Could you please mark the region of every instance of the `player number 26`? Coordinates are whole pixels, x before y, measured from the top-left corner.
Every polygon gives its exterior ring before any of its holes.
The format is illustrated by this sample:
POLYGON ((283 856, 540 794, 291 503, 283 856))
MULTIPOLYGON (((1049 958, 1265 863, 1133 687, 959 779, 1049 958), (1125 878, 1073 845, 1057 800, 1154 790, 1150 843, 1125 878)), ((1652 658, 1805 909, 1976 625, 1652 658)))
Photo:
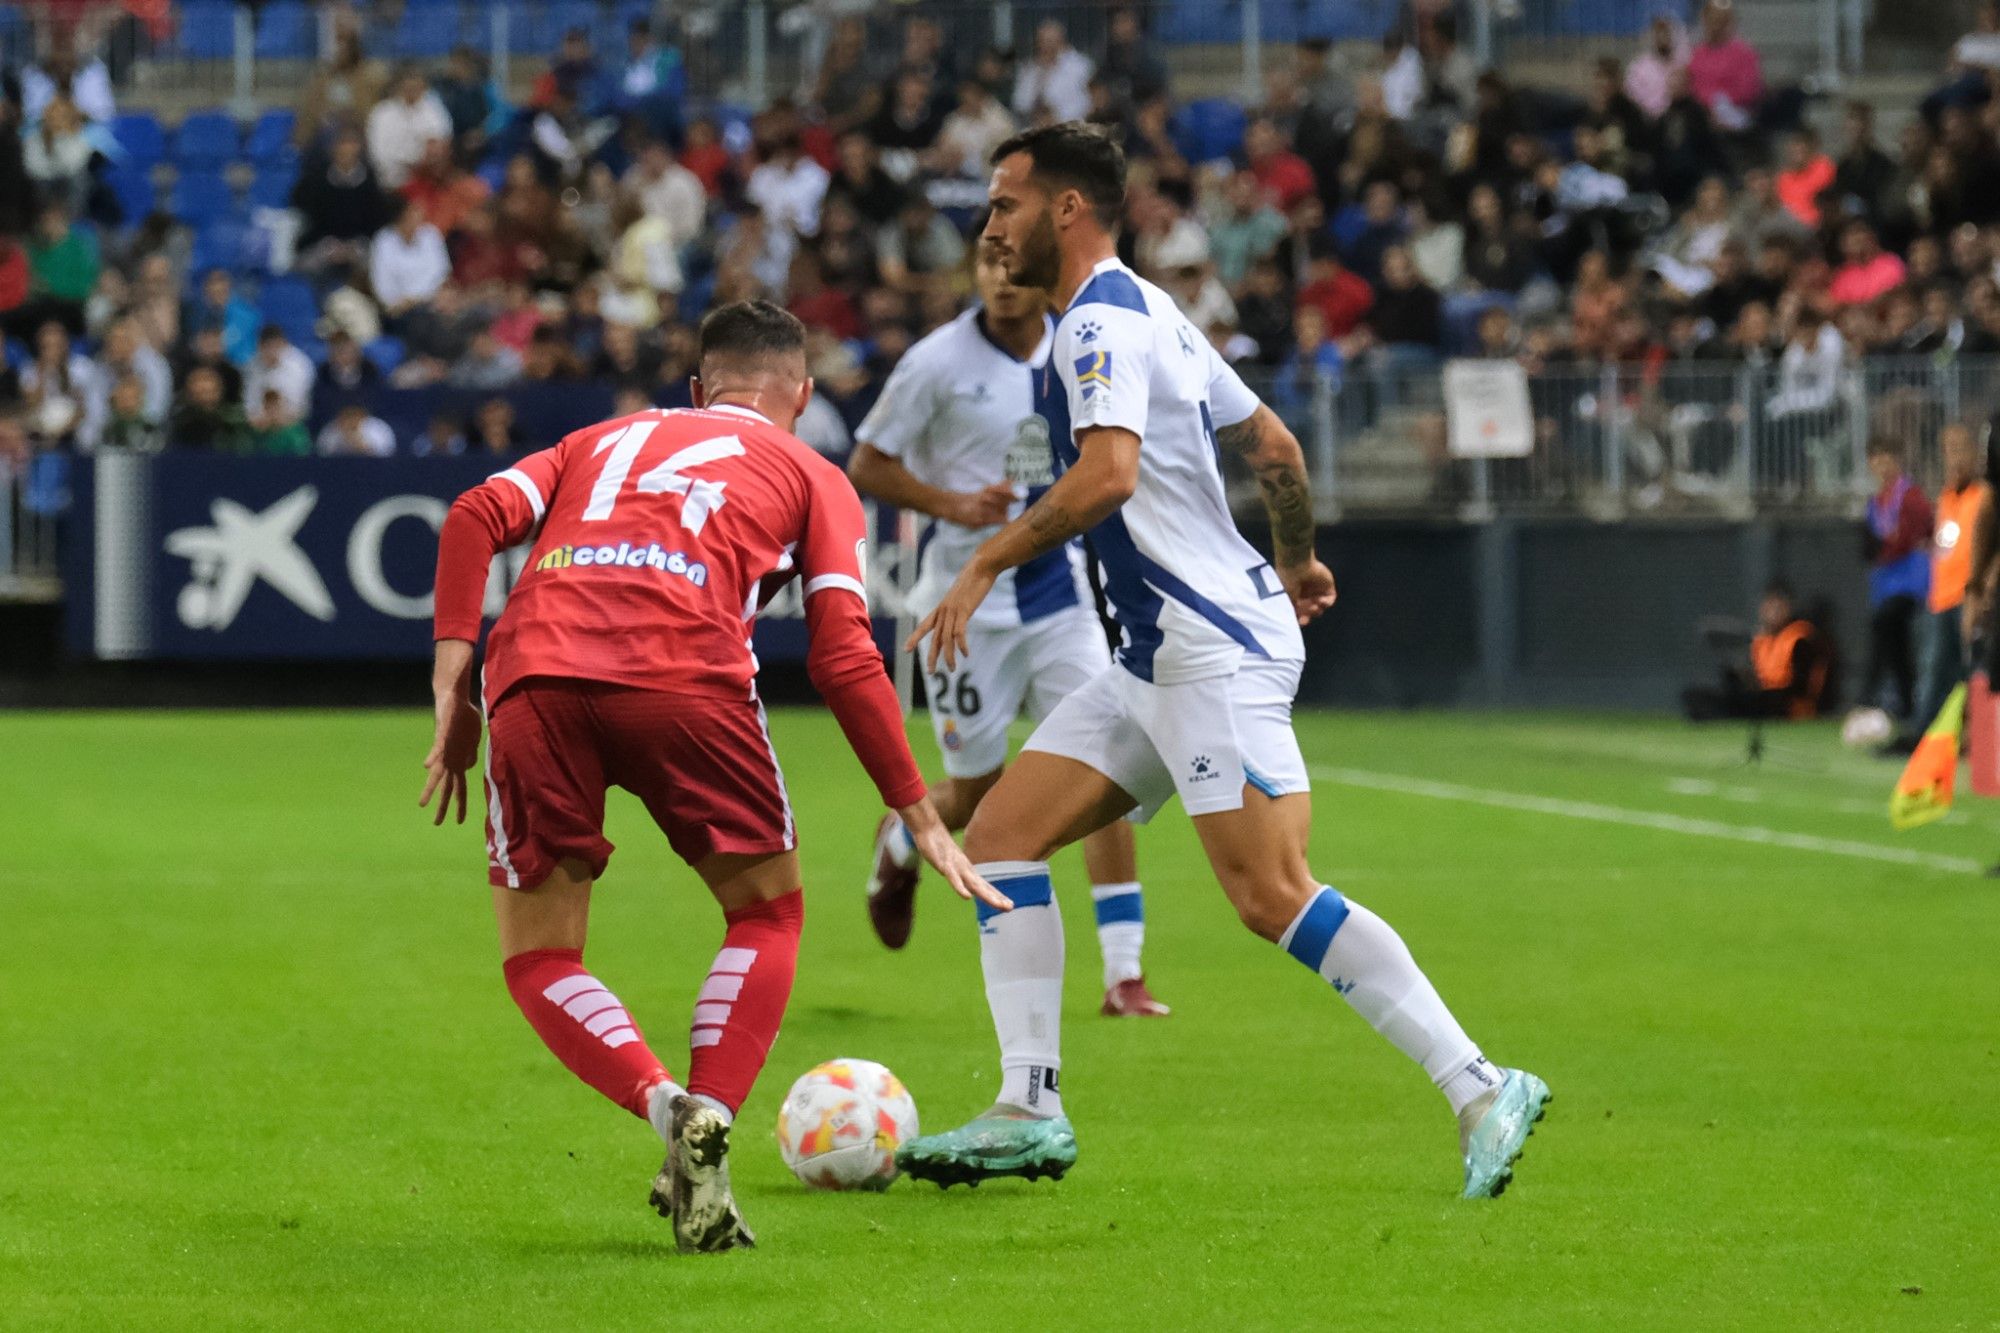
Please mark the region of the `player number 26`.
MULTIPOLYGON (((723 436, 684 447, 639 477, 635 488, 641 493, 674 493, 682 496, 681 525, 690 533, 699 536, 710 515, 724 506, 726 482, 701 480, 685 475, 686 470, 724 458, 743 455, 746 451, 738 436, 723 436)), ((588 521, 609 519, 637 457, 659 422, 641 419, 596 443, 592 456, 608 454, 581 518, 588 521)))
POLYGON ((960 716, 975 716, 981 709, 982 701, 969 673, 960 673, 955 680, 949 673, 937 672, 932 676, 928 692, 931 706, 940 713, 948 715, 955 713, 960 716))

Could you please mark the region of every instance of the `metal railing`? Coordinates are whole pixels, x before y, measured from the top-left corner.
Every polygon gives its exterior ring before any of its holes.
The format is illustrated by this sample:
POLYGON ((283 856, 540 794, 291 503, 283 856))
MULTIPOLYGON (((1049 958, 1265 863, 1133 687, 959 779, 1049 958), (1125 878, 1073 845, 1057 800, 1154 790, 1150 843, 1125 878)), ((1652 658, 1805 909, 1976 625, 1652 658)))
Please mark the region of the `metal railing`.
MULTIPOLYGON (((1871 435, 1889 435, 1904 443, 1912 475, 1933 490, 1943 475, 1937 433, 1950 421, 1983 422, 2000 399, 2000 357, 1876 358, 1826 369, 1803 363, 1565 366, 1527 376, 1534 446, 1524 458, 1464 459, 1449 453, 1442 366, 1362 360, 1338 376, 1287 377, 1284 371, 1252 371, 1245 378, 1284 416, 1304 445, 1325 517, 1374 512, 1482 518, 1505 512, 1570 512, 1606 519, 1640 515, 1743 516, 1770 509, 1852 512, 1871 489, 1864 458, 1871 435)), ((1237 498, 1254 503, 1254 489, 1235 477, 1237 498)))
POLYGON ((57 525, 70 503, 68 472, 70 460, 60 455, 40 455, 19 459, 0 455, 0 600, 49 600, 60 596, 58 536, 57 525))

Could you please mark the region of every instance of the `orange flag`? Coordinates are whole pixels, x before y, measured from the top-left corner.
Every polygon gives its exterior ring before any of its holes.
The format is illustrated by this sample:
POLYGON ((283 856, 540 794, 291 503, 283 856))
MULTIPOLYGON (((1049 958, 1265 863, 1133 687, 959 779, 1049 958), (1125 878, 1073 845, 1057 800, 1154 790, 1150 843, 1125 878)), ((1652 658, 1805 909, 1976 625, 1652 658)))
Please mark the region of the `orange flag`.
POLYGON ((1963 684, 1954 689, 1915 749, 1889 801, 1889 812, 1892 825, 1901 832, 1941 819, 1950 811, 1953 799, 1965 713, 1966 689, 1963 684))

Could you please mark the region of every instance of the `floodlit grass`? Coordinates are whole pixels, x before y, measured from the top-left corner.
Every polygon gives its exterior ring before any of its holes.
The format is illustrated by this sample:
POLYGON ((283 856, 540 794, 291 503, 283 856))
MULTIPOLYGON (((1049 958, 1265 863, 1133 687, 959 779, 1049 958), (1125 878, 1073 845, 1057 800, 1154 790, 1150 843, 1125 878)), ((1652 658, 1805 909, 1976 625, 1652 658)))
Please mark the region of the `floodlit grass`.
MULTIPOLYGON (((997 1077, 969 909, 928 885, 910 949, 886 955, 868 934, 859 894, 877 802, 824 714, 781 710, 772 722, 799 807, 809 907, 798 989, 770 1067, 739 1122, 735 1173, 758 1251, 683 1259, 643 1200, 659 1154, 650 1131, 573 1081, 538 1044, 502 989, 476 827, 433 830, 413 805, 430 724, 422 713, 49 714, 0 718, 0 1325, 24 1327, 463 1328, 1180 1328, 1994 1328, 2000 1306, 2000 889, 1967 869, 2000 855, 2000 809, 1966 801, 1952 823, 1898 838, 1882 814, 1894 770, 1840 750, 1828 730, 1778 732, 1766 767, 1737 770, 1738 733, 1596 718, 1307 715, 1300 731, 1320 782, 1315 859, 1322 875, 1393 922, 1491 1056, 1542 1073, 1558 1096, 1505 1198, 1461 1203, 1452 1118, 1422 1077, 1303 969, 1237 927, 1177 809, 1140 834, 1152 982, 1176 1014, 1163 1022, 1102 1021, 1089 903, 1074 854, 1058 865, 1071 956, 1064 1081, 1083 1156, 1069 1180, 942 1192, 902 1182, 884 1196, 809 1195, 781 1167, 770 1129, 789 1079, 835 1054, 881 1059, 910 1083, 927 1129, 944 1128, 990 1101, 997 1077), (1636 827, 1489 801, 1518 795, 1683 817, 1685 828, 1636 827), (1803 835, 1826 847, 1760 845, 1693 830, 1717 824, 1803 835), (1851 842, 1925 852, 1923 865, 1867 860, 1851 842), (1371 772, 1449 785, 1452 793, 1370 787, 1371 772)), ((716 912, 630 798, 617 798, 590 959, 681 1072, 681 1028, 721 932, 716 912)))

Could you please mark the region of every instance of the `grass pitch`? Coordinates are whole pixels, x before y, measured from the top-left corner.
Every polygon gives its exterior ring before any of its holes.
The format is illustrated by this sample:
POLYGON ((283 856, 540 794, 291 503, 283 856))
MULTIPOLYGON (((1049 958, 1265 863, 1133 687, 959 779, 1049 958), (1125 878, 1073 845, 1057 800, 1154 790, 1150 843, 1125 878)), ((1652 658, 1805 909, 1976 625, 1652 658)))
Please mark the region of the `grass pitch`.
MULTIPOLYGON (((997 1080, 969 908, 928 883, 910 950, 888 956, 867 932, 859 894, 876 799, 824 715, 785 711, 772 720, 798 806, 808 882, 807 932, 793 1010, 735 1140, 738 1193, 762 1246, 752 1254, 681 1258, 643 1200, 659 1151, 649 1131, 572 1080, 538 1044, 501 987, 476 826, 435 831, 413 806, 430 722, 422 713, 11 715, 0 727, 0 1326, 42 1328, 991 1328, 1026 1319, 1046 1328, 1994 1328, 2000 1314, 2000 889, 1972 872, 2000 853, 2000 807, 1968 800, 1950 823, 1898 839, 1882 814, 1893 769, 1840 751, 1827 730, 1782 731, 1763 770, 1732 769, 1741 736, 1630 719, 1305 716, 1300 731, 1318 776, 1315 866, 1396 925, 1487 1052, 1545 1075, 1558 1097, 1502 1201, 1461 1203, 1452 1118, 1425 1080, 1304 970, 1236 926, 1178 809, 1140 834, 1152 981, 1177 1012, 1165 1022, 1102 1021, 1090 907, 1073 854, 1058 870, 1071 948, 1064 1085, 1083 1151, 1068 1181, 942 1192, 902 1182, 884 1196, 809 1195, 781 1167, 770 1128, 791 1077, 836 1054, 883 1060, 911 1084, 926 1128, 943 1128, 987 1104, 997 1080)), ((619 851, 599 892, 590 961, 684 1072, 681 1029, 721 931, 716 911, 628 798, 611 819, 619 851)))

